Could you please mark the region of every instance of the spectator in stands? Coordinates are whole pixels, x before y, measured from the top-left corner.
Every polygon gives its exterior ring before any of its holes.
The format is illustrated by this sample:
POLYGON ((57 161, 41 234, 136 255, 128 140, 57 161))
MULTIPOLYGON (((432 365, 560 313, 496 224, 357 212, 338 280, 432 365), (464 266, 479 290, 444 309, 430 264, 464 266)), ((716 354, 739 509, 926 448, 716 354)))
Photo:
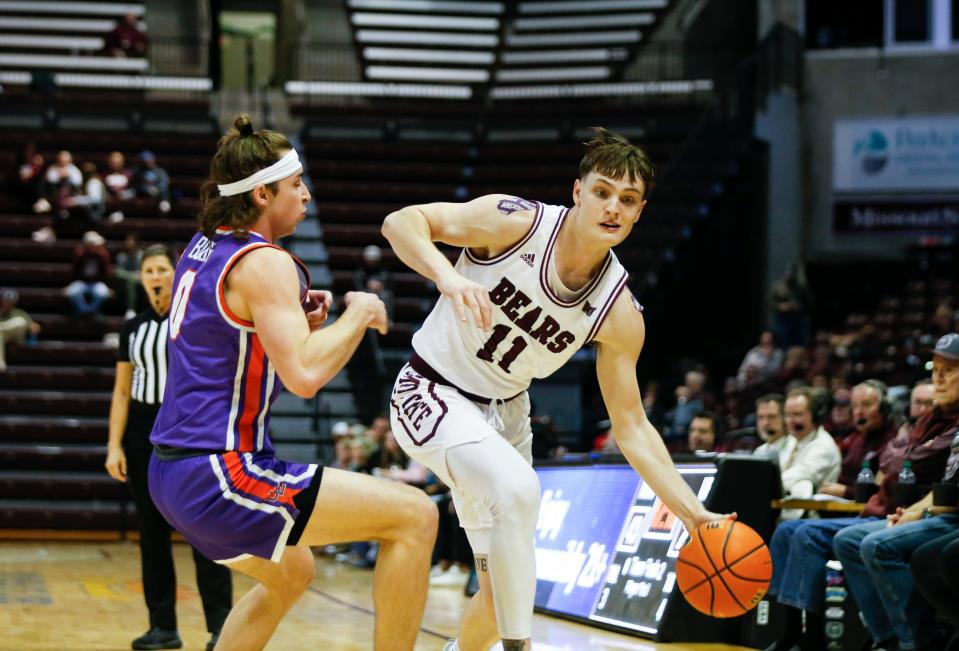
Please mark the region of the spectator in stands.
POLYGON ((383 264, 381 247, 374 245, 364 247, 362 254, 362 265, 354 271, 354 288, 359 291, 363 291, 375 294, 384 302, 389 318, 393 319, 393 284, 392 275, 383 264))
MULTIPOLYGON (((347 371, 351 382, 356 389, 355 397, 359 417, 362 422, 368 423, 381 412, 383 405, 388 404, 386 368, 378 337, 374 332, 369 331, 364 336, 347 366, 347 371)), ((354 271, 354 290, 376 294, 383 302, 389 319, 392 320, 393 306, 392 281, 391 276, 382 266, 382 251, 378 246, 370 245, 363 250, 363 264, 354 271)))
MULTIPOLYGON (((141 278, 151 305, 123 325, 118 355, 115 384, 110 412, 108 450, 105 466, 112 478, 128 484, 136 508, 140 542, 142 580, 145 600, 149 613, 149 631, 132 641, 132 649, 178 649, 183 645, 178 633, 175 608, 177 588, 172 549, 172 528, 157 509, 150 496, 148 485, 149 460, 153 449, 149 439, 164 393, 167 351, 166 318, 170 307, 175 263, 172 252, 160 245, 148 249, 142 257, 141 278)), ((193 548, 197 582, 208 628, 212 636, 206 648, 211 651, 232 605, 232 585, 230 571, 226 566, 215 563, 193 548)))
POLYGON ((947 302, 942 302, 937 305, 932 317, 933 327, 932 331, 935 336, 944 335, 953 331, 955 327, 954 321, 956 316, 956 310, 947 302))
POLYGON ((83 180, 82 186, 77 193, 63 199, 62 203, 63 209, 60 215, 61 220, 57 221, 57 237, 74 236, 98 222, 103 217, 106 207, 106 188, 98 173, 97 166, 93 163, 88 161, 81 164, 81 169, 83 180))
MULTIPOLYGON (((915 590, 909 564, 913 552, 923 544, 954 532, 959 521, 954 507, 933 507, 932 492, 907 508, 898 508, 889 518, 889 524, 881 521, 871 521, 846 528, 836 535, 833 546, 838 558, 842 562, 847 583, 855 597, 872 638, 877 645, 887 648, 898 639, 898 649, 918 649, 936 651, 943 648, 943 641, 937 636, 930 606, 915 590)), ((949 442, 949 456, 945 463, 941 482, 955 484, 959 478, 959 334, 951 333, 940 338, 934 350, 933 379, 937 406, 917 423, 916 431, 925 431, 935 427, 949 442)))
POLYGON ((851 392, 846 388, 841 388, 833 391, 829 416, 824 426, 837 442, 841 442, 849 435, 855 431, 851 403, 851 392))
POLYGON ((163 214, 169 213, 171 207, 170 180, 167 172, 157 164, 155 156, 152 151, 144 150, 140 155, 140 161, 135 176, 135 183, 136 191, 139 195, 149 197, 157 201, 159 210, 163 214))
POLYGON ((107 55, 117 57, 128 57, 141 58, 146 56, 148 41, 146 34, 139 27, 139 19, 136 14, 130 13, 118 21, 116 26, 104 38, 105 45, 104 50, 107 55))
POLYGON ((775 346, 774 337, 772 331, 764 331, 760 337, 759 343, 747 352, 739 368, 737 375, 737 381, 740 388, 764 381, 774 376, 782 366, 784 356, 783 351, 775 346))
POLYGON ((346 470, 350 470, 351 454, 351 440, 348 436, 337 439, 334 445, 334 460, 330 465, 330 467, 346 470))
POLYGON ((687 441, 688 451, 692 453, 697 451, 708 452, 718 452, 722 450, 719 440, 721 433, 721 422, 719 416, 712 412, 702 411, 694 416, 689 426, 687 441))
POLYGON ((781 279, 774 283, 770 293, 770 303, 774 311, 774 331, 777 344, 784 349, 794 346, 807 344, 807 313, 812 301, 803 263, 793 263, 781 279))
MULTIPOLYGON (((767 651, 780 651, 797 648, 802 641, 804 649, 824 649, 822 616, 825 582, 825 562, 832 554, 832 542, 836 534, 848 526, 874 522, 885 525, 885 518, 896 513, 890 490, 906 460, 911 462, 918 484, 934 482, 943 475, 947 457, 959 424, 955 410, 950 406, 947 411, 937 408, 918 421, 909 442, 891 441, 880 455, 879 491, 870 498, 858 518, 833 518, 817 520, 792 520, 783 522, 777 527, 770 544, 774 572, 768 592, 787 607, 785 633, 767 651), (806 609, 805 637, 803 631, 802 612, 806 609)), ((955 367, 937 351, 934 362, 941 376, 936 386, 955 380, 955 367), (953 374, 948 378, 944 377, 948 367, 953 374)))
POLYGON ((121 286, 124 298, 124 306, 126 310, 126 318, 132 318, 136 312, 141 289, 140 278, 140 266, 142 258, 142 251, 138 234, 133 231, 126 236, 123 249, 118 252, 115 259, 115 275, 121 286))
POLYGON ((649 421, 657 430, 662 431, 665 423, 666 414, 659 398, 659 383, 655 381, 648 381, 642 394, 643 398, 643 405, 649 421))
POLYGON ((114 151, 109 154, 107 161, 108 168, 104 181, 111 197, 118 200, 125 200, 133 198, 135 194, 133 187, 133 172, 126 166, 125 157, 120 151, 114 151))
POLYGON ((27 312, 16 307, 20 297, 16 290, 4 287, 0 292, 0 371, 7 369, 5 353, 6 343, 11 342, 18 344, 24 343, 28 336, 39 334, 40 326, 32 320, 27 312))
POLYGON ((18 162, 17 178, 19 195, 25 208, 29 208, 39 213, 45 211, 37 208, 42 208, 44 204, 36 205, 41 200, 47 203, 47 210, 49 210, 49 202, 43 198, 45 191, 45 183, 44 172, 45 162, 42 154, 36 150, 36 144, 32 141, 28 141, 24 146, 18 162))
MULTIPOLYGON (((47 170, 45 177, 50 192, 55 195, 61 194, 67 197, 82 186, 83 178, 80 169, 74 164, 72 155, 69 151, 63 150, 58 153, 54 163, 47 170)), ((49 205, 46 209, 38 212, 49 212, 49 205)))
POLYGON ((904 440, 908 440, 918 420, 935 406, 935 388, 933 382, 927 378, 916 383, 910 395, 909 413, 905 421, 901 425, 896 438, 904 440))
POLYGON ((885 385, 874 379, 855 386, 852 392, 852 407, 855 431, 840 442, 840 450, 843 454, 841 470, 838 479, 834 482, 827 482, 818 488, 820 493, 853 500, 856 479, 864 463, 868 461, 874 473, 878 471, 878 459, 881 452, 896 433, 897 427, 891 416, 889 402, 885 385))
POLYGON ((787 385, 792 382, 805 380, 809 371, 810 362, 808 350, 801 346, 794 346, 787 349, 782 366, 779 371, 775 376, 775 383, 780 386, 787 385))
POLYGON ((676 406, 667 415, 668 429, 667 438, 675 440, 685 440, 688 428, 695 414, 712 408, 715 401, 705 390, 706 376, 704 371, 698 368, 687 372, 685 376, 685 383, 675 388, 676 406))
POLYGON ((759 456, 767 456, 779 460, 780 454, 787 440, 786 426, 784 415, 784 408, 785 398, 780 394, 766 394, 756 400, 756 427, 759 437, 763 440, 763 444, 756 448, 753 454, 759 456))
POLYGON ((111 295, 106 283, 111 274, 112 267, 109 253, 105 246, 105 239, 95 231, 87 231, 83 237, 82 244, 75 249, 73 256, 73 266, 74 280, 64 289, 65 293, 74 305, 77 314, 87 316, 99 316, 101 304, 111 295))
POLYGON ((785 417, 789 434, 780 455, 784 493, 796 497, 809 497, 821 486, 838 478, 841 465, 841 453, 834 440, 822 427, 825 408, 825 397, 819 392, 807 387, 800 387, 789 392, 785 404, 785 417))

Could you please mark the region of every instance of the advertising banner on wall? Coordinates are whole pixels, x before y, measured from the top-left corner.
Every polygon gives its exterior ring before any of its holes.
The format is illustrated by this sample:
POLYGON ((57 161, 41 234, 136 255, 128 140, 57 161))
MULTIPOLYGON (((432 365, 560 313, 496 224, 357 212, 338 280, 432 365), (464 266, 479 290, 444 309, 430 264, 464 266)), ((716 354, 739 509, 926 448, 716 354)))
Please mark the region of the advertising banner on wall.
POLYGON ((959 196, 951 199, 933 200, 901 200, 837 199, 833 205, 833 231, 844 235, 867 234, 928 235, 947 235, 959 231, 959 196))
POLYGON ((944 192, 955 193, 959 187, 959 114, 940 116, 838 120, 834 122, 833 155, 833 189, 838 192, 944 192))

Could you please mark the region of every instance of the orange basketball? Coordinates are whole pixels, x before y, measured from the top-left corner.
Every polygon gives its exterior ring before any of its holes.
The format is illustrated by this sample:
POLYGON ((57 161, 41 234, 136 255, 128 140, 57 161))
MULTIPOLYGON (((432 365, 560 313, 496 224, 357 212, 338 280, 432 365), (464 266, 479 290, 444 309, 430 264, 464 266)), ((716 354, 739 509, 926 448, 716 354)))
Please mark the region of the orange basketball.
POLYGON ((691 535, 690 541, 680 552, 676 566, 676 575, 678 586, 688 602, 699 611, 712 617, 725 618, 742 615, 757 605, 767 591, 772 574, 772 564, 769 550, 760 536, 749 526, 733 520, 726 519, 709 522, 698 527, 691 535))

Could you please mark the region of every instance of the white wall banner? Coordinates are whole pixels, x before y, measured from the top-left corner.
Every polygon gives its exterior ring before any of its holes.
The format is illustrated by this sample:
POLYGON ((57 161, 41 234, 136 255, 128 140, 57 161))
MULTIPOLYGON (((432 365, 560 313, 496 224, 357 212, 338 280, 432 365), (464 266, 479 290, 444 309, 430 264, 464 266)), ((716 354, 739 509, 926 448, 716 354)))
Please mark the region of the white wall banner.
POLYGON ((837 191, 872 192, 923 191, 943 191, 956 192, 959 188, 959 114, 944 116, 836 120, 834 124, 833 155, 833 188, 837 191))

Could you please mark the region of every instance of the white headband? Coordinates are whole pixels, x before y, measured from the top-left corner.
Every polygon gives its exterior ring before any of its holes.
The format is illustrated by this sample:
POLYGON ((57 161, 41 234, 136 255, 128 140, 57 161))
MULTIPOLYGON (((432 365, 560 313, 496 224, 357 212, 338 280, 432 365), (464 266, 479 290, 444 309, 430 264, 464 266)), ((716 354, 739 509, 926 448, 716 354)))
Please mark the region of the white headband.
POLYGON ((300 170, 301 166, 299 158, 295 149, 291 149, 286 155, 270 166, 262 169, 248 177, 232 183, 217 185, 219 192, 222 197, 237 195, 252 190, 258 185, 265 185, 283 179, 296 173, 300 170))

